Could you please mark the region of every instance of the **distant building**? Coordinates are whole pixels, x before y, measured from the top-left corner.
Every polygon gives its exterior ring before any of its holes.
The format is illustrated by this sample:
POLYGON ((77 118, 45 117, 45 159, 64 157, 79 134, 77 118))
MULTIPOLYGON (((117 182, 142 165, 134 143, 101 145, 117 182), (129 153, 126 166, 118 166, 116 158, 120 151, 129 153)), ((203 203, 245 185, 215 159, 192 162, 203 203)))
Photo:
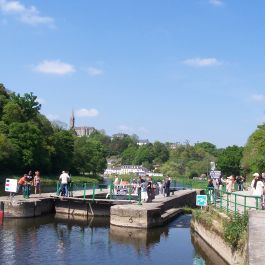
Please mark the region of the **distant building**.
POLYGON ((74 113, 72 110, 72 114, 70 118, 70 129, 75 131, 76 135, 79 137, 85 136, 89 136, 93 133, 97 131, 94 127, 80 126, 82 127, 75 127, 75 120, 74 113))
POLYGON ((120 167, 109 167, 105 170, 104 175, 113 175, 113 174, 117 175, 121 175, 134 174, 144 176, 148 175, 149 176, 159 177, 163 177, 163 174, 161 173, 156 173, 148 171, 148 169, 142 166, 138 165, 124 165, 120 167))
POLYGON ((150 143, 148 139, 144 139, 146 140, 139 140, 137 141, 137 145, 142 146, 142 145, 146 145, 150 143))
POLYGON ((114 138, 124 138, 128 136, 128 134, 122 133, 116 133, 118 134, 113 134, 112 136, 112 140, 114 138))

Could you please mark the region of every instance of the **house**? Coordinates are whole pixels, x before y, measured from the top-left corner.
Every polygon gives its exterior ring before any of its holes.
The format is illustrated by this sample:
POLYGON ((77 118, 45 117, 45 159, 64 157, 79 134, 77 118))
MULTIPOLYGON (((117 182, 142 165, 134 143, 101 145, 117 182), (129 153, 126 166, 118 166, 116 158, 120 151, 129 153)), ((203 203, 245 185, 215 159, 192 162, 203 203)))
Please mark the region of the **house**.
POLYGON ((148 139, 144 139, 146 140, 138 140, 137 145, 142 146, 142 145, 146 145, 150 143, 148 139))

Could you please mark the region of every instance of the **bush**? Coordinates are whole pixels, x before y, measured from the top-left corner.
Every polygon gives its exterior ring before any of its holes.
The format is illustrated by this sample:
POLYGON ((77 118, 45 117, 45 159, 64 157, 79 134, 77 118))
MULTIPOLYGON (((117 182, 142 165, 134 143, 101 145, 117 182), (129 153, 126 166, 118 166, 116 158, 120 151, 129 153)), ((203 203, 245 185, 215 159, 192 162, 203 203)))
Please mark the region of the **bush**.
POLYGON ((236 215, 232 217, 227 221, 225 221, 224 226, 224 238, 226 242, 230 244, 233 248, 238 248, 241 240, 244 237, 247 230, 248 220, 248 214, 240 215, 241 214, 236 214, 236 215))

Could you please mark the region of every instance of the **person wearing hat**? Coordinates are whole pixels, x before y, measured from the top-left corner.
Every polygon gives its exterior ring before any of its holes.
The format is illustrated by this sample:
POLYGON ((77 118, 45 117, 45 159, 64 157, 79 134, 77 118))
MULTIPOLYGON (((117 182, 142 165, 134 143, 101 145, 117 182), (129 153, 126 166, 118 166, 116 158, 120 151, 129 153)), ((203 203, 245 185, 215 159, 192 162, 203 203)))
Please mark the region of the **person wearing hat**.
POLYGON ((261 179, 261 175, 260 177, 259 173, 254 173, 253 175, 254 179, 252 181, 251 185, 253 196, 262 196, 263 194, 264 189, 264 185, 261 179))

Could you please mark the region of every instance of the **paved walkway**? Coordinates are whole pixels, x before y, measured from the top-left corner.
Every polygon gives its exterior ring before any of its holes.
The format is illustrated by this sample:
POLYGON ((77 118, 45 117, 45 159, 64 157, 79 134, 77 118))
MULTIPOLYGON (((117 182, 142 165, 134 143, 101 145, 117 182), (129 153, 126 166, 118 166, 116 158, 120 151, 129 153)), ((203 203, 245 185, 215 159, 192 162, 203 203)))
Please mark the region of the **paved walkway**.
POLYGON ((249 214, 249 234, 248 239, 249 237, 248 246, 248 253, 249 261, 248 265, 261 265, 265 264, 264 249, 265 227, 265 211, 251 211, 249 214))
POLYGON ((217 207, 221 207, 225 209, 228 207, 229 211, 233 212, 238 211, 242 213, 249 210, 256 210, 256 208, 261 209, 261 199, 252 196, 252 193, 249 189, 244 191, 237 191, 232 193, 231 195, 223 194, 222 201, 221 199, 217 199, 216 204, 217 207), (251 196, 252 197, 249 197, 247 196, 251 196))

